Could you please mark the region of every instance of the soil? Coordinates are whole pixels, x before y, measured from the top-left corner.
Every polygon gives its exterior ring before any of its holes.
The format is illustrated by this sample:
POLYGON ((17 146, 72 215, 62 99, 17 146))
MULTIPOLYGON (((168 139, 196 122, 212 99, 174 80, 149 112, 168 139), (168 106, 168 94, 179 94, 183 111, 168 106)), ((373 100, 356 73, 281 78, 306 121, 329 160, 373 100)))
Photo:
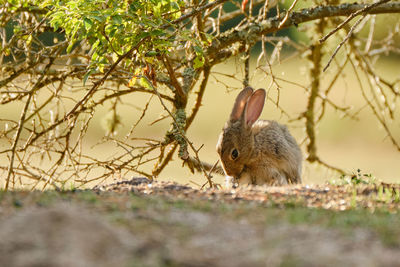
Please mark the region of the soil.
MULTIPOLYGON (((384 209, 386 214, 397 214, 398 206, 396 195, 397 185, 378 184, 362 186, 329 186, 256 187, 224 190, 198 190, 185 185, 171 183, 151 182, 144 178, 136 178, 129 181, 98 187, 88 191, 62 192, 3 192, 0 197, 0 266, 201 266, 400 266, 400 235, 388 233, 393 238, 388 244, 376 230, 358 223, 340 223, 340 227, 330 227, 323 223, 324 215, 347 219, 351 217, 342 210, 364 210, 366 218, 374 218, 373 210, 384 209), (296 223, 286 214, 314 214, 318 219, 303 218, 296 223)), ((392 215, 393 224, 399 224, 398 215, 392 215)))

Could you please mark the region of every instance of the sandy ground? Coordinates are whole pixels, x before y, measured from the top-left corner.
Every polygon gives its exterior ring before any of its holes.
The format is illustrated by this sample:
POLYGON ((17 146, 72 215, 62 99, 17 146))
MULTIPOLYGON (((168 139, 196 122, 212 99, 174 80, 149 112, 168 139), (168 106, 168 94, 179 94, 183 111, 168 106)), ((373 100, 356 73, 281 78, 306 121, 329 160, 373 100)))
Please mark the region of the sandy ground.
MULTIPOLYGON (((246 212, 235 217, 223 215, 214 209, 199 209, 191 208, 191 204, 183 208, 176 205, 184 205, 185 200, 176 203, 167 198, 155 201, 139 194, 135 195, 143 204, 121 208, 129 197, 126 193, 123 199, 120 192, 100 193, 96 196, 101 200, 91 200, 94 204, 88 205, 88 201, 76 201, 63 197, 57 198, 44 205, 37 201, 30 204, 29 195, 18 200, 18 208, 8 208, 5 203, 9 200, 3 198, 3 204, 0 209, 0 260, 1 266, 27 267, 32 266, 184 266, 400 266, 400 248, 385 245, 377 235, 372 231, 357 227, 348 231, 342 231, 317 225, 297 224, 281 221, 269 224, 247 217, 260 215, 246 212)), ((249 202, 243 206, 250 205, 260 205, 249 202)))

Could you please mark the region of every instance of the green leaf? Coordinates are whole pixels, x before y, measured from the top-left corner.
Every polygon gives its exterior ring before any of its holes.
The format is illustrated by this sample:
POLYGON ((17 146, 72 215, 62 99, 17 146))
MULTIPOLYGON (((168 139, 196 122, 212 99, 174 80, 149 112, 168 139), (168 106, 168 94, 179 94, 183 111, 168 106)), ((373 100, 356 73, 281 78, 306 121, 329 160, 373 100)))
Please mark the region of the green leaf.
POLYGON ((22 29, 20 25, 14 25, 13 29, 13 33, 16 34, 18 34, 22 29))
POLYGON ((97 69, 102 73, 104 73, 104 69, 105 65, 103 64, 98 64, 98 68, 97 69))
POLYGON ((104 21, 104 17, 103 16, 99 16, 95 15, 91 17, 95 19, 99 22, 103 22, 104 21))
POLYGON ((139 40, 142 39, 143 39, 150 35, 150 33, 148 32, 141 32, 141 33, 137 35, 137 36, 139 40))
POLYGON ((31 44, 33 36, 32 38, 32 35, 29 35, 26 41, 26 44, 29 46, 31 44))
POLYGON ((97 50, 94 50, 94 54, 93 52, 91 59, 93 60, 91 61, 97 61, 99 57, 99 53, 98 55, 97 50))
POLYGON ((110 38, 111 36, 111 38, 114 37, 116 34, 118 29, 116 28, 112 28, 114 29, 110 30, 108 34, 110 38))
POLYGON ((200 67, 204 66, 204 57, 196 57, 193 62, 194 62, 194 66, 193 66, 195 69, 202 68, 200 67))
POLYGON ((85 74, 83 78, 83 84, 85 87, 86 82, 91 74, 96 71, 92 70, 94 69, 89 69, 91 70, 88 70, 85 74))
POLYGON ((203 54, 203 51, 201 47, 199 46, 195 46, 193 47, 196 53, 196 54, 201 55, 203 54))
POLYGON ((114 24, 122 24, 123 22, 122 17, 119 15, 114 15, 113 17, 112 15, 112 20, 114 24))
POLYGON ((88 18, 84 18, 84 26, 86 30, 86 31, 90 31, 90 30, 93 26, 93 22, 88 18))
POLYGON ((91 50, 92 51, 96 51, 96 50, 100 43, 100 39, 97 39, 93 44, 91 50))
POLYGON ((147 89, 152 89, 152 85, 149 83, 148 79, 144 78, 146 77, 141 77, 139 82, 141 83, 139 84, 147 89))
POLYGON ((149 51, 144 55, 147 57, 153 57, 159 55, 160 53, 156 51, 149 51))
POLYGON ((151 36, 161 36, 165 34, 166 33, 162 30, 156 29, 150 32, 151 36))
POLYGON ((67 48, 66 52, 69 53, 71 52, 73 47, 74 47, 74 42, 70 42, 70 43, 67 48))

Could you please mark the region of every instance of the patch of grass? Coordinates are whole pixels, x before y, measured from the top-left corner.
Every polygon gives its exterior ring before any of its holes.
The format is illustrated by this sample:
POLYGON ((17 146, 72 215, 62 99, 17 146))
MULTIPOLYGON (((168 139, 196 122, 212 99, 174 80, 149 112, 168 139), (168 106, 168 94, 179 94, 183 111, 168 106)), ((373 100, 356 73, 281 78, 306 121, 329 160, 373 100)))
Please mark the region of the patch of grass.
POLYGON ((297 257, 289 254, 285 256, 279 266, 282 267, 292 267, 305 266, 304 263, 302 265, 302 260, 297 257))
POLYGON ((2 201, 7 192, 3 190, 0 190, 0 203, 2 201))
POLYGON ((83 191, 75 191, 75 193, 78 199, 88 203, 91 204, 95 204, 99 202, 99 196, 93 191, 89 190, 85 190, 83 191))
POLYGON ((383 209, 377 209, 373 211, 365 209, 355 209, 343 211, 337 211, 305 207, 303 202, 296 199, 289 198, 287 203, 268 203, 265 205, 258 205, 250 202, 228 203, 205 200, 176 200, 155 196, 148 197, 132 196, 131 206, 144 210, 151 206, 157 212, 167 212, 173 209, 192 210, 209 213, 217 214, 228 219, 237 220, 244 219, 257 224, 262 222, 266 225, 289 223, 295 225, 316 225, 328 228, 333 228, 347 233, 352 231, 357 228, 370 230, 378 234, 384 244, 388 246, 400 246, 400 214, 396 213, 392 213, 383 209))
POLYGON ((351 175, 341 175, 338 180, 331 180, 330 183, 334 185, 350 185, 369 184, 376 184, 378 181, 372 174, 362 173, 361 169, 357 169, 357 171, 351 175))
MULTIPOLYGON (((26 208, 30 205, 38 205, 46 207, 60 201, 69 201, 77 204, 84 203, 106 215, 112 221, 130 228, 139 230, 143 227, 154 229, 173 227, 181 227, 177 225, 165 225, 164 220, 171 210, 195 211, 218 216, 223 220, 231 220, 235 221, 246 220, 250 225, 267 226, 288 223, 294 225, 314 225, 327 228, 337 229, 346 233, 350 233, 355 229, 364 229, 375 232, 384 244, 391 247, 400 247, 400 214, 391 212, 383 208, 369 209, 354 209, 343 211, 336 211, 317 208, 307 208, 303 202, 289 197, 287 201, 278 203, 270 202, 264 204, 242 201, 232 203, 228 202, 203 199, 178 199, 154 195, 150 196, 143 196, 132 193, 124 194, 107 192, 98 194, 91 191, 61 192, 47 191, 43 193, 9 192, 0 192, 1 203, 3 207, 8 206, 14 209, 26 208)), ((386 202, 386 195, 390 193, 391 199, 395 199, 399 192, 388 192, 382 187, 381 199, 386 202)), ((190 229, 180 229, 189 233, 190 229)))
MULTIPOLYGON (((395 247, 400 246, 400 214, 389 212, 383 209, 378 209, 374 211, 363 209, 355 209, 343 211, 337 211, 314 208, 307 208, 299 202, 289 199, 288 203, 275 203, 264 205, 253 205, 254 203, 243 202, 237 203, 221 203, 202 200, 195 201, 173 200, 169 199, 162 208, 156 208, 160 212, 175 208, 187 210, 194 210, 209 213, 213 213, 232 220, 240 220, 244 219, 256 224, 262 223, 268 225, 287 223, 295 225, 317 225, 323 227, 336 229, 346 233, 350 233, 357 228, 369 230, 375 232, 380 238, 385 245, 395 247)), ((157 200, 163 202, 162 197, 157 200)))
POLYGON ((345 232, 350 232, 357 228, 367 229, 377 233, 384 244, 388 246, 396 247, 400 247, 400 214, 396 213, 392 213, 382 210, 377 210, 373 212, 363 209, 358 210, 336 211, 312 208, 299 207, 294 209, 282 209, 268 208, 264 210, 265 218, 265 224, 288 222, 291 224, 318 225, 324 227, 338 229, 345 232))
POLYGON ((53 204, 61 199, 65 199, 65 193, 64 195, 61 193, 54 191, 46 191, 44 192, 36 192, 36 203, 38 206, 42 206, 46 207, 51 205, 52 204, 53 204))
POLYGON ((127 267, 150 267, 154 266, 173 267, 177 267, 182 266, 182 263, 177 262, 169 257, 166 253, 160 252, 158 253, 153 253, 153 255, 144 254, 136 255, 135 256, 126 266, 127 267), (151 260, 148 259, 149 256, 151 260))
POLYGON ((146 196, 141 196, 134 193, 130 193, 129 196, 129 203, 127 207, 133 211, 137 211, 144 210, 148 209, 150 207, 153 209, 161 211, 168 210, 170 209, 173 204, 173 203, 178 202, 177 206, 182 205, 184 205, 183 201, 181 201, 177 200, 172 202, 171 200, 157 196, 152 195, 146 196))
POLYGON ((268 206, 276 208, 278 208, 293 209, 299 207, 304 207, 305 205, 305 201, 302 197, 296 196, 287 196, 284 202, 280 201, 279 202, 275 202, 273 199, 269 200, 268 205, 268 206))
POLYGON ((380 185, 379 184, 377 193, 375 197, 375 201, 384 203, 388 204, 393 203, 399 203, 400 199, 400 190, 397 188, 391 188, 385 187, 382 185, 380 185))

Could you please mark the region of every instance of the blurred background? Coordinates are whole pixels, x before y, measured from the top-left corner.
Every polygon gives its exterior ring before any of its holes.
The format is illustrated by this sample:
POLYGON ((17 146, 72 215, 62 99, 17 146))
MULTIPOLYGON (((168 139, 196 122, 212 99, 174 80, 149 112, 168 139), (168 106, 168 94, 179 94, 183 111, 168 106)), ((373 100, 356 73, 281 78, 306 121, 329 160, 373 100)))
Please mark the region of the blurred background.
MULTIPOLYGON (((317 131, 317 141, 318 153, 325 162, 351 173, 359 169, 366 174, 371 174, 377 178, 389 182, 400 182, 400 154, 386 137, 383 129, 361 98, 357 82, 354 75, 347 75, 337 83, 332 92, 332 97, 339 106, 351 106, 353 111, 361 109, 357 121, 347 118, 343 118, 341 113, 328 107, 325 117, 320 124, 317 131)), ((224 124, 228 118, 235 98, 239 90, 228 91, 218 82, 211 80, 208 85, 202 107, 195 122, 188 132, 188 136, 197 146, 204 145, 200 152, 201 159, 213 164, 218 158, 215 148, 218 137, 224 124)), ((283 82, 280 91, 280 104, 293 119, 306 110, 307 93, 301 88, 283 82)), ((306 135, 300 127, 302 122, 289 122, 290 118, 281 113, 272 101, 268 101, 260 118, 265 119, 272 119, 288 125, 292 133, 305 151, 304 139, 306 135)), ((273 68, 274 73, 279 77, 285 78, 302 84, 309 82, 305 74, 304 65, 309 63, 301 59, 295 58, 273 68)), ((321 183, 339 178, 339 174, 317 164, 310 164, 305 161, 303 171, 303 183, 321 183)), ((187 168, 181 168, 181 160, 175 160, 167 168, 159 179, 164 180, 175 179, 180 182, 194 181, 200 183, 205 179, 200 174, 192 175, 187 168)), ((400 59, 385 58, 379 65, 379 71, 391 80, 400 77, 400 59)), ((234 61, 217 66, 216 71, 230 75, 235 75, 237 69, 234 61)), ((266 88, 270 82, 267 77, 260 75, 253 78, 250 84, 256 88, 266 88)), ((395 131, 395 137, 400 138, 400 120, 392 121, 395 131)), ((241 87, 240 83, 231 79, 222 81, 233 88, 241 87)), ((140 129, 145 137, 153 131, 157 133, 157 127, 147 133, 144 129, 140 129)), ((270 89, 270 95, 277 95, 276 90, 270 89)), ((323 81, 328 81, 330 77, 328 73, 323 81)), ((215 179, 221 181, 222 177, 215 175, 215 179)), ((154 110, 151 114, 156 115, 158 111, 154 110)), ((399 109, 397 109, 397 117, 399 117, 399 109)), ((136 116, 132 114, 132 120, 136 116)))
MULTIPOLYGON (((342 169, 349 173, 356 173, 359 168, 363 174, 372 174, 372 176, 387 182, 400 182, 400 154, 387 138, 385 132, 369 108, 365 107, 365 101, 361 98, 360 89, 355 77, 350 69, 344 69, 344 77, 339 80, 332 90, 331 98, 338 106, 351 107, 350 112, 357 113, 357 120, 342 116, 342 112, 336 110, 331 107, 327 107, 325 116, 317 128, 317 151, 322 160, 331 165, 342 169)), ((213 164, 219 159, 215 149, 219 134, 229 115, 235 98, 242 87, 241 82, 242 71, 238 60, 232 60, 226 63, 219 65, 214 69, 215 73, 207 86, 202 106, 193 124, 188 132, 188 137, 198 149, 202 145, 199 155, 201 160, 213 164)), ((293 120, 306 110, 308 94, 305 89, 295 85, 281 82, 279 101, 280 108, 277 108, 275 101, 278 92, 275 87, 268 90, 270 98, 274 100, 267 100, 261 119, 271 119, 287 125, 301 147, 306 158, 304 139, 305 135, 303 127, 304 120, 293 120), (287 114, 281 113, 281 107, 287 114)), ((105 135, 104 121, 107 116, 108 107, 104 106, 95 116, 85 141, 85 145, 92 155, 101 158, 110 158, 118 148, 112 144, 95 146, 105 135)), ((158 98, 154 97, 150 102, 146 116, 133 132, 134 138, 159 138, 169 126, 169 121, 163 120, 153 125, 149 124, 165 115, 165 111, 160 107, 158 98)), ((148 95, 140 93, 124 98, 123 103, 118 110, 123 122, 117 132, 117 137, 123 138, 141 115, 141 110, 149 99, 148 95)), ((164 181, 171 180, 183 183, 202 185, 206 180, 201 173, 192 174, 187 167, 182 167, 182 162, 179 158, 175 157, 157 179, 164 181)), ((305 70, 306 60, 299 58, 294 58, 273 66, 274 75, 300 84, 309 84, 305 70)), ((303 182, 307 184, 321 184, 339 178, 340 174, 316 163, 311 164, 304 160, 303 173, 303 182)), ((390 81, 400 77, 399 58, 384 58, 377 64, 379 72, 390 81)), ((271 78, 259 73, 252 77, 250 84, 255 88, 268 88, 271 78)), ((391 121, 394 131, 394 136, 400 139, 400 120, 391 121)), ((225 177, 215 174, 213 179, 219 183, 223 183, 225 177)), ((332 75, 328 73, 324 76, 323 81, 329 81, 332 75)), ((149 164, 143 169, 150 172, 154 165, 149 164)), ((115 179, 128 179, 131 177, 115 177, 115 179)), ((254 73, 255 60, 253 58, 252 63, 254 73)), ((399 117, 399 110, 396 108, 396 116, 399 117)))

